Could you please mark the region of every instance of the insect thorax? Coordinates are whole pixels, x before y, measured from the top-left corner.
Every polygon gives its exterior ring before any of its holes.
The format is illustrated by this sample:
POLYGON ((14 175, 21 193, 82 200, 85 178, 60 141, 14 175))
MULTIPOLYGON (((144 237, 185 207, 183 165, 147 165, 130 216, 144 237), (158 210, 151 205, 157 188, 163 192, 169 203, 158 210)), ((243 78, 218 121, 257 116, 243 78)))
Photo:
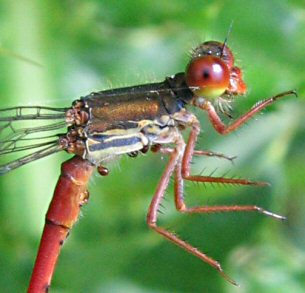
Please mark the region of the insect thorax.
POLYGON ((67 145, 66 149, 68 152, 77 154, 97 165, 113 157, 124 154, 134 153, 152 145, 157 144, 171 142, 171 135, 173 128, 177 128, 181 122, 176 121, 174 117, 180 112, 184 110, 185 101, 179 98, 178 94, 182 91, 183 76, 177 75, 166 79, 164 82, 134 87, 130 87, 117 90, 109 90, 90 94, 80 100, 76 101, 71 109, 67 111, 67 122, 71 124, 69 131, 64 140, 67 145))

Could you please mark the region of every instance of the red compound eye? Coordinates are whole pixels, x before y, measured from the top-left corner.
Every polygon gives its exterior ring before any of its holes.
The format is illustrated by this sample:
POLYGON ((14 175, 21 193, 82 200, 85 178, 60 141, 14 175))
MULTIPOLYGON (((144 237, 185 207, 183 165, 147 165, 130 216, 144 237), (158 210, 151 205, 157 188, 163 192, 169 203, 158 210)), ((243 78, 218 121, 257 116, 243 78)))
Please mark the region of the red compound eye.
POLYGON ((208 98, 216 98, 223 94, 228 87, 230 83, 230 72, 228 67, 226 63, 219 58, 214 56, 203 56, 195 59, 190 62, 186 70, 186 81, 188 85, 196 95, 208 98))

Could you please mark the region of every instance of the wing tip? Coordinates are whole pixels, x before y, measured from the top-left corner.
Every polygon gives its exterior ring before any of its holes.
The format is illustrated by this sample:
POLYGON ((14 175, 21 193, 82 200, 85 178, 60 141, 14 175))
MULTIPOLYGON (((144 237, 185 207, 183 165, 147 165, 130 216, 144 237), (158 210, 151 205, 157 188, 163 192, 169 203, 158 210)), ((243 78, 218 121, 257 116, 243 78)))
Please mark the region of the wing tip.
POLYGON ((7 166, 0 166, 0 176, 7 174, 10 170, 11 172, 11 168, 7 166))

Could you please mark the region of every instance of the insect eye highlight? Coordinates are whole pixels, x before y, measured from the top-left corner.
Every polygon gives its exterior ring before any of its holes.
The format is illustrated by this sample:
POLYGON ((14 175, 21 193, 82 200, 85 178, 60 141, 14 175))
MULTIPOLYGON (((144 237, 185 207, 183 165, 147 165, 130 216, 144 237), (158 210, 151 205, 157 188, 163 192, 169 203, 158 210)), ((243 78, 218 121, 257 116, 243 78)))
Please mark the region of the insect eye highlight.
POLYGON ((193 59, 188 65, 186 71, 186 81, 189 86, 196 96, 200 96, 213 99, 218 97, 224 93, 229 86, 230 80, 230 72, 228 67, 226 63, 219 58, 214 56, 203 56, 193 59))

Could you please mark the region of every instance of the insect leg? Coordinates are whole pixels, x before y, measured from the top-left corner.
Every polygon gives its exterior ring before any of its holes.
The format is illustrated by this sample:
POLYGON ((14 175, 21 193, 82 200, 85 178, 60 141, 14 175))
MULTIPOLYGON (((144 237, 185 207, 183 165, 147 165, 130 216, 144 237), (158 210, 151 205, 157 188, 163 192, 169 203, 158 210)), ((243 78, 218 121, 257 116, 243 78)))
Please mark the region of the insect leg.
POLYGON ((258 185, 257 182, 250 181, 243 179, 232 179, 219 177, 203 176, 190 176, 183 178, 181 170, 183 170, 181 166, 177 165, 175 175, 175 202, 177 210, 184 213, 203 213, 226 212, 255 211, 274 218, 280 220, 285 220, 286 218, 280 215, 275 214, 260 207, 255 205, 249 205, 241 206, 237 205, 231 206, 211 206, 187 207, 184 200, 183 191, 183 179, 191 181, 213 183, 217 183, 230 184, 235 183, 245 185, 258 185))
MULTIPOLYGON (((222 159, 222 158, 231 161, 233 164, 233 160, 237 157, 235 156, 228 156, 221 153, 210 151, 193 150, 193 155, 200 156, 216 157, 222 159)), ((154 145, 151 147, 151 151, 154 152, 159 152, 165 154, 169 154, 173 152, 173 148, 168 147, 164 147, 160 145, 154 145)))
POLYGON ((227 280, 232 284, 237 285, 235 281, 231 279, 224 273, 222 268, 220 264, 215 260, 205 254, 185 241, 181 239, 175 234, 157 225, 158 211, 161 202, 164 196, 164 194, 168 186, 169 180, 174 170, 177 165, 181 165, 181 157, 184 150, 185 144, 181 138, 177 143, 177 147, 170 152, 170 158, 165 170, 158 185, 157 189, 150 205, 149 210, 147 216, 147 225, 155 231, 167 239, 185 250, 190 253, 199 258, 213 267, 227 280))
MULTIPOLYGON (((200 132, 200 124, 197 119, 193 119, 191 126, 191 130, 187 144, 183 155, 181 172, 183 179, 200 182, 211 182, 227 184, 249 185, 264 186, 269 185, 268 183, 264 182, 252 181, 245 179, 225 178, 221 177, 201 176, 190 176, 190 170, 191 162, 193 155, 201 155, 200 151, 195 151, 194 149, 197 138, 200 132)), ((203 150, 202 155, 206 154, 203 150)))
POLYGON ((236 157, 237 156, 228 156, 224 154, 216 152, 210 151, 204 151, 198 150, 194 150, 192 155, 201 156, 216 157, 222 159, 222 158, 230 161, 233 163, 233 162, 236 157))
POLYGON ((265 182, 258 182, 252 181, 245 179, 240 179, 219 177, 205 176, 196 176, 190 175, 190 164, 194 151, 193 151, 197 137, 200 132, 200 125, 198 121, 194 120, 187 145, 186 145, 182 161, 182 163, 176 165, 175 182, 175 201, 177 210, 182 212, 195 213, 227 212, 246 211, 255 211, 277 219, 284 220, 285 217, 272 213, 260 207, 254 205, 244 206, 226 206, 204 207, 194 207, 190 208, 186 207, 184 200, 183 193, 183 180, 196 181, 194 182, 211 183, 234 184, 244 185, 248 185, 263 186, 269 184, 265 182))
POLYGON ((210 102, 206 102, 204 105, 203 109, 207 111, 209 116, 209 120, 210 120, 214 128, 221 134, 227 134, 235 130, 241 126, 243 124, 250 119, 257 113, 269 105, 273 103, 277 100, 288 95, 297 95, 295 91, 291 89, 291 91, 284 92, 265 100, 261 101, 257 103, 246 113, 240 117, 230 125, 226 125, 222 122, 220 117, 218 115, 214 107, 210 102))

